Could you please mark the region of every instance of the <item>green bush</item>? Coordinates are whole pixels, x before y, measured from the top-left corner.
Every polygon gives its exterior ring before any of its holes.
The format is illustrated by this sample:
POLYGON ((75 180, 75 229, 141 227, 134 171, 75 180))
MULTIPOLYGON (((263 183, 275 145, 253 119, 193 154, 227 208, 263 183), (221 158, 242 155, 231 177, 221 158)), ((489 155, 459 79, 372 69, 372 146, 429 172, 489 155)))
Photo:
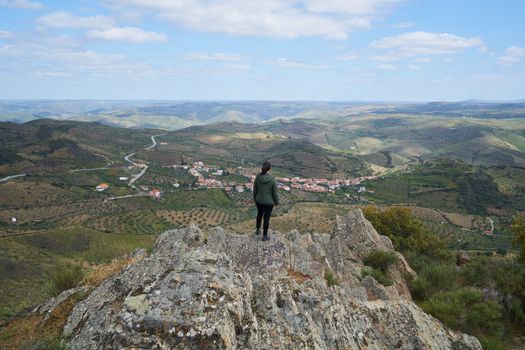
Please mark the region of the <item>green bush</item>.
POLYGON ((371 276, 372 277, 379 283, 385 286, 389 286, 393 285, 393 281, 391 279, 387 277, 383 271, 373 268, 363 268, 361 271, 361 277, 364 278, 367 276, 371 276))
POLYGON ((438 260, 445 260, 450 258, 450 254, 444 241, 424 228, 421 222, 412 216, 410 209, 406 208, 394 207, 383 210, 370 206, 362 209, 366 219, 370 221, 376 230, 382 235, 386 235, 391 239, 396 250, 403 252, 411 252, 420 255, 426 255, 438 260))
POLYGON ((481 336, 478 338, 484 350, 508 350, 509 348, 500 340, 496 338, 487 336, 481 336))
POLYGON ((501 321, 501 307, 497 302, 484 300, 481 291, 475 288, 469 287, 465 287, 452 291, 437 292, 429 299, 422 303, 423 310, 444 322, 447 326, 472 334, 500 337, 503 332, 503 324, 501 321))
POLYGON ((50 294, 54 296, 59 294, 63 291, 76 287, 83 278, 84 272, 80 263, 75 263, 67 262, 55 266, 48 274, 48 290, 50 294))
POLYGON ((409 283, 410 290, 415 300, 425 300, 429 298, 438 291, 447 291, 457 289, 458 286, 456 282, 456 273, 453 265, 439 263, 437 264, 429 264, 423 267, 418 273, 418 277, 409 283))
POLYGON ((328 286, 329 287, 333 286, 338 284, 338 282, 336 278, 332 272, 328 270, 326 270, 324 276, 328 286))
POLYGON ((366 256, 363 260, 364 264, 382 272, 386 273, 388 269, 391 265, 397 261, 397 257, 394 251, 373 251, 366 256))

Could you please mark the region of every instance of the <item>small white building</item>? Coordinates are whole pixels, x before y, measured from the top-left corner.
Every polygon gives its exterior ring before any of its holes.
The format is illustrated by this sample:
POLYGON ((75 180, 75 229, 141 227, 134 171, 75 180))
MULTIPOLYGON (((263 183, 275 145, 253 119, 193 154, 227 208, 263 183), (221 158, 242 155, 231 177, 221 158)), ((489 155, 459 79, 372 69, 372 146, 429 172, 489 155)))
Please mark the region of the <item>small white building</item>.
POLYGON ((235 187, 237 192, 241 193, 245 191, 244 186, 237 186, 235 187))
POLYGON ((17 223, 17 218, 16 217, 12 217, 11 220, 12 223, 15 224, 17 223))
POLYGON ((129 178, 124 176, 120 176, 119 179, 121 181, 128 181, 129 178))

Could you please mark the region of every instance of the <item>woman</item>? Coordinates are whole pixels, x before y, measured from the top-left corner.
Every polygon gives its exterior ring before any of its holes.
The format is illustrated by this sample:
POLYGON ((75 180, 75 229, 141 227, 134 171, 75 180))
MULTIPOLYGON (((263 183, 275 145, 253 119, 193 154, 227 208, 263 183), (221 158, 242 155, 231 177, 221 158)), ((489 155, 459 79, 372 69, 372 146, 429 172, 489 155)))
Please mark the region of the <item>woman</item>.
POLYGON ((274 177, 267 173, 271 169, 271 165, 269 161, 265 161, 262 165, 261 173, 257 175, 254 183, 253 196, 255 202, 258 210, 256 222, 256 235, 260 235, 261 222, 264 216, 263 233, 263 241, 269 240, 268 233, 269 223, 272 210, 274 205, 279 205, 279 199, 277 191, 277 183, 274 177))

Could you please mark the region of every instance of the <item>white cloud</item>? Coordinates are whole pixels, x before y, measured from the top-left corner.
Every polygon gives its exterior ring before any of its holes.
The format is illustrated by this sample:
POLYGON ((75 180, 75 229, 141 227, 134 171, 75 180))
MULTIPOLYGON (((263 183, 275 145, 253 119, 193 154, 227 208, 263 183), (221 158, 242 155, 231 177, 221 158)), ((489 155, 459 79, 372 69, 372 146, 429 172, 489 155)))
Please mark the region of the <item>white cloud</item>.
POLYGON ((507 66, 507 67, 520 62, 524 59, 525 59, 525 48, 517 47, 518 46, 513 46, 511 47, 510 47, 506 50, 504 55, 498 58, 498 62, 500 65, 507 66))
POLYGON ((151 14, 157 17, 166 19, 176 24, 198 31, 226 33, 232 35, 242 35, 283 38, 295 38, 309 36, 319 36, 329 39, 346 39, 351 31, 370 28, 372 22, 385 16, 396 5, 407 0, 263 0, 257 1, 229 0, 111 0, 113 8, 120 8, 123 13, 131 8, 140 9, 146 14, 151 14))
POLYGON ((426 57, 419 57, 421 58, 416 58, 414 61, 418 63, 428 63, 432 61, 432 58, 426 57))
POLYGON ((390 70, 390 71, 398 69, 397 68, 397 66, 388 64, 381 64, 383 65, 379 65, 378 68, 382 70, 390 70))
POLYGON ((13 33, 9 31, 1 30, 0 31, 0 39, 9 39, 13 37, 13 33))
POLYGON ((32 73, 36 76, 41 77, 60 78, 70 76, 67 73, 59 71, 46 71, 40 72, 42 71, 39 71, 32 73))
POLYGON ((312 64, 302 62, 291 60, 287 58, 279 58, 279 59, 268 61, 269 64, 284 68, 305 69, 326 69, 330 67, 326 65, 312 64))
POLYGON ((343 54, 335 57, 335 60, 342 61, 347 61, 356 60, 360 58, 361 57, 357 54, 352 52, 348 52, 348 53, 343 54))
POLYGON ((45 27, 60 28, 77 28, 96 29, 98 30, 112 27, 114 23, 113 19, 109 17, 100 15, 81 17, 83 16, 78 16, 62 11, 58 11, 43 16, 37 19, 37 23, 45 27))
POLYGON ((38 2, 31 1, 25 0, 0 0, 0 5, 1 7, 5 7, 23 9, 32 10, 36 10, 40 9, 44 7, 44 5, 38 2))
POLYGON ((163 33, 159 33, 155 32, 145 31, 139 28, 131 27, 114 27, 109 29, 97 30, 91 30, 87 32, 88 37, 96 39, 100 39, 112 41, 120 41, 140 43, 141 42, 163 42, 167 41, 167 35, 163 33))
POLYGON ((479 38, 466 38, 446 33, 435 33, 418 31, 385 38, 372 42, 371 47, 379 49, 388 49, 393 50, 389 55, 392 60, 410 57, 420 55, 428 55, 451 54, 459 53, 465 49, 477 47, 479 48, 483 47, 483 41, 479 38))
POLYGON ((197 61, 237 61, 245 59, 245 57, 241 55, 237 54, 219 53, 208 54, 206 53, 191 53, 184 55, 184 60, 197 61))

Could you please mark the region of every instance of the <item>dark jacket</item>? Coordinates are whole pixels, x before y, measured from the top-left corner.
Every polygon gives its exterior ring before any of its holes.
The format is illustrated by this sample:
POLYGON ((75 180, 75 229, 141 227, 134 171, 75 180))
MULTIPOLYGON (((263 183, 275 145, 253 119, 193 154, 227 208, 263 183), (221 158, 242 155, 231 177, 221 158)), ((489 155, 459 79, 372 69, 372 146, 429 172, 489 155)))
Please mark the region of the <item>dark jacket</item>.
POLYGON ((256 202, 260 204, 271 205, 275 204, 279 204, 279 200, 277 188, 277 183, 274 177, 269 174, 258 174, 255 179, 253 191, 253 197, 256 202))

